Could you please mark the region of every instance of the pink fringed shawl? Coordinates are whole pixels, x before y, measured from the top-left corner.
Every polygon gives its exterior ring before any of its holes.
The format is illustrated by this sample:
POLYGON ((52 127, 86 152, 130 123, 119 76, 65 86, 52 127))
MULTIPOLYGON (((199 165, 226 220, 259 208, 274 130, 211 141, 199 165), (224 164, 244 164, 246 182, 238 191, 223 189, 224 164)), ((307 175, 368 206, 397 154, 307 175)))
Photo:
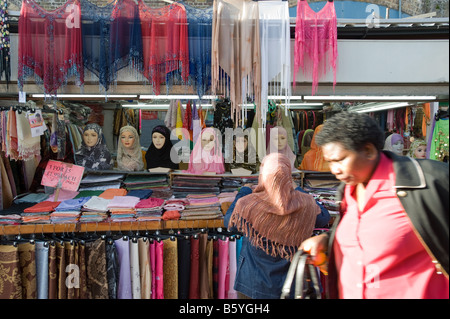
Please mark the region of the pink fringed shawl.
POLYGON ((324 75, 330 67, 333 69, 333 91, 336 84, 336 69, 338 53, 337 48, 337 20, 334 2, 327 2, 323 8, 318 12, 313 11, 305 0, 299 0, 297 6, 297 13, 295 33, 294 62, 294 75, 293 80, 295 86, 296 74, 301 67, 305 75, 312 75, 312 96, 317 92, 318 84, 320 77, 324 75))

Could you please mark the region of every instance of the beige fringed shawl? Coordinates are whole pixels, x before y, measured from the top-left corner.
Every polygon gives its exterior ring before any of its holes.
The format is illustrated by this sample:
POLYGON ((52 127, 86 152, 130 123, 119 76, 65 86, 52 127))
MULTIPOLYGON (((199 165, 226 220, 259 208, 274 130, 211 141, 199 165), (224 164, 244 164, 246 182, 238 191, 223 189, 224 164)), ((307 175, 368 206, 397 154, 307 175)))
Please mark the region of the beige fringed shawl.
MULTIPOLYGON (((215 0, 213 8, 211 76, 213 94, 221 94, 230 98, 231 104, 231 113, 234 118, 235 125, 240 125, 241 115, 241 104, 246 103, 248 97, 254 97, 254 101, 257 106, 261 106, 261 78, 259 26, 258 9, 258 3, 251 0, 215 0)), ((256 107, 256 118, 260 119, 260 108, 256 107)))
POLYGON ((279 256, 286 259, 291 259, 302 242, 312 235, 316 217, 320 213, 320 209, 312 196, 293 189, 290 160, 284 154, 273 153, 266 156, 262 161, 258 185, 253 193, 242 198, 237 202, 230 220, 231 225, 233 225, 249 239, 252 245, 262 249, 272 256, 279 256))

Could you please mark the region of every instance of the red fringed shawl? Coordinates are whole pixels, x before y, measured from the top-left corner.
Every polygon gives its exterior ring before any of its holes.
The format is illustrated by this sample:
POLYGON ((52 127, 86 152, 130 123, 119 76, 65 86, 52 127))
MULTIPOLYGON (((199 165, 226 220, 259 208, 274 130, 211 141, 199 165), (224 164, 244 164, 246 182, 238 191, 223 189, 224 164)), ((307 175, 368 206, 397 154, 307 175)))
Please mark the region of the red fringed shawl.
POLYGON ((327 2, 323 8, 318 12, 313 11, 305 0, 299 0, 297 6, 297 12, 295 34, 294 63, 294 86, 298 69, 303 68, 303 74, 312 75, 312 96, 317 92, 318 84, 320 77, 324 75, 330 67, 333 69, 333 90, 336 84, 336 64, 338 55, 337 46, 337 19, 334 4, 334 2, 327 2))
POLYGON ((151 8, 145 5, 143 1, 139 0, 139 11, 141 22, 142 39, 143 45, 144 67, 143 74, 150 82, 153 86, 153 90, 156 95, 160 94, 160 85, 165 82, 168 87, 172 84, 170 81, 176 78, 176 72, 181 73, 181 79, 186 83, 189 73, 188 29, 186 13, 184 6, 178 3, 174 3, 164 7, 156 9, 151 8))
POLYGON ((69 0, 63 5, 54 11, 46 11, 32 0, 23 0, 19 19, 18 32, 19 36, 18 55, 18 85, 21 92, 25 81, 30 76, 34 75, 35 83, 43 87, 46 94, 55 94, 60 87, 66 84, 70 77, 75 76, 77 85, 81 86, 84 82, 84 73, 82 55, 81 16, 80 4, 78 0, 69 0))

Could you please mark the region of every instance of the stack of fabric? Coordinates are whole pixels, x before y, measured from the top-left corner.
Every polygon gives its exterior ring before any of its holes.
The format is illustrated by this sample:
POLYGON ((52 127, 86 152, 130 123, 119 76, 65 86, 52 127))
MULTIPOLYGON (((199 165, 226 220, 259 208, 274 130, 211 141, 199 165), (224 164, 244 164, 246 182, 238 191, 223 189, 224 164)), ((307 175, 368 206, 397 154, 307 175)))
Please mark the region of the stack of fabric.
POLYGON ((221 210, 219 198, 214 194, 191 194, 186 197, 189 201, 189 203, 181 213, 181 220, 206 219, 212 219, 219 218, 223 217, 221 210))
POLYGON ((110 221, 115 222, 121 222, 136 221, 136 215, 135 206, 142 200, 138 197, 134 196, 114 196, 110 202, 107 207, 110 212, 110 221))
POLYGON ((79 191, 96 190, 105 190, 111 188, 116 188, 116 189, 120 188, 122 181, 126 174, 103 174, 99 171, 97 172, 91 172, 82 179, 79 187, 79 191))
POLYGON ((133 190, 146 189, 152 189, 154 197, 163 198, 169 198, 172 193, 169 184, 168 174, 148 174, 138 174, 128 175, 124 182, 124 187, 129 191, 133 190))
POLYGON ((166 200, 165 204, 164 204, 163 208, 165 211, 163 215, 163 219, 167 220, 172 219, 180 219, 182 211, 184 210, 186 205, 189 205, 189 200, 186 198, 174 198, 172 199, 166 200))
POLYGON ((151 197, 151 198, 141 200, 137 203, 135 207, 136 215, 136 221, 150 221, 161 220, 163 206, 166 200, 159 198, 155 198, 151 197))
POLYGON ((116 188, 110 188, 105 190, 98 196, 105 199, 112 199, 116 196, 123 196, 127 195, 127 191, 126 189, 116 188))
POLYGON ((79 219, 79 223, 97 222, 101 222, 107 219, 108 215, 108 205, 111 199, 107 199, 97 196, 92 196, 87 202, 83 204, 81 211, 82 213, 79 219))
POLYGON ((173 181, 172 185, 173 195, 177 198, 186 198, 190 194, 208 194, 213 193, 217 196, 220 192, 220 187, 221 177, 213 176, 193 176, 189 174, 184 175, 177 175, 173 177, 173 181))
POLYGON ((81 215, 81 210, 83 206, 91 197, 80 197, 82 198, 64 200, 56 207, 54 212, 51 213, 50 217, 52 223, 77 223, 80 215, 81 215))
POLYGON ((46 223, 46 224, 50 223, 50 213, 55 210, 55 208, 62 202, 58 201, 43 201, 25 209, 22 215, 22 223, 27 224, 42 223, 46 223))
POLYGON ((22 219, 21 215, 17 214, 7 214, 5 215, 1 214, 0 217, 0 225, 17 225, 21 224, 22 219))

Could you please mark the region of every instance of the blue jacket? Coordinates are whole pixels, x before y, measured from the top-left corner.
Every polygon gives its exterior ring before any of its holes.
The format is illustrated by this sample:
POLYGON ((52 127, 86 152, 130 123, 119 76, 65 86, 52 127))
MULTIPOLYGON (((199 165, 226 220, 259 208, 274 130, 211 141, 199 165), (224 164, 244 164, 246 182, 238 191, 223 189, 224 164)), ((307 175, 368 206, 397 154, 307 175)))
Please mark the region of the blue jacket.
MULTIPOLYGON (((276 299, 280 298, 282 287, 291 262, 281 257, 273 257, 265 253, 265 251, 252 245, 246 236, 242 236, 242 246, 238 261, 236 276, 234 287, 235 290, 253 299, 276 299)), ((227 211, 224 220, 224 226, 228 227, 229 221, 237 201, 241 198, 253 192, 250 187, 242 187, 236 196, 234 201, 227 211)), ((321 208, 321 213, 317 216, 315 228, 323 227, 327 224, 330 218, 328 210, 318 203, 321 208)), ((297 187, 296 190, 306 193, 301 187, 297 187)), ((236 231, 236 227, 232 227, 229 231, 236 231)))

